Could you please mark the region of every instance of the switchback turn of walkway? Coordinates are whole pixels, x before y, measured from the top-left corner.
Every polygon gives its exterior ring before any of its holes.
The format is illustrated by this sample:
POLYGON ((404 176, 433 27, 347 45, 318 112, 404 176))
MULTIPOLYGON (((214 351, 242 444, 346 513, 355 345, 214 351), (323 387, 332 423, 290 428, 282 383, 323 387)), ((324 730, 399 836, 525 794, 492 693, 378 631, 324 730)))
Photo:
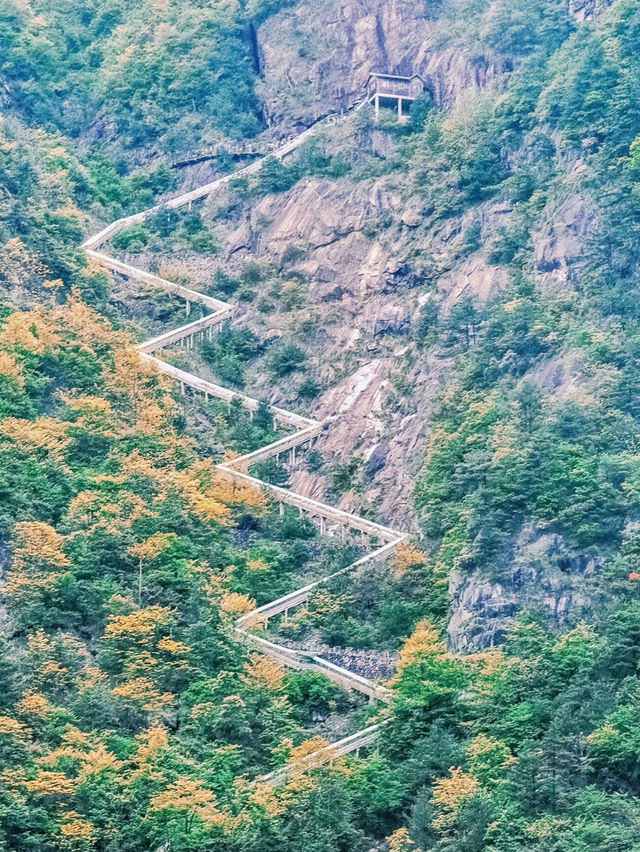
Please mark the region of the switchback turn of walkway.
MULTIPOLYGON (((358 533, 371 547, 367 554, 345 568, 258 608, 237 620, 234 630, 250 645, 285 666, 321 672, 344 688, 365 694, 372 700, 389 702, 391 692, 375 681, 367 679, 311 653, 279 645, 251 632, 256 624, 266 625, 269 618, 281 614, 286 618, 290 609, 307 602, 315 589, 340 575, 367 567, 387 559, 406 537, 404 533, 264 481, 249 474, 249 465, 288 452, 294 461, 296 447, 314 442, 331 425, 271 405, 269 409, 275 425, 292 431, 284 437, 253 452, 216 466, 222 475, 245 485, 252 485, 270 494, 284 512, 284 504, 294 507, 318 521, 322 534, 339 530, 358 533)), ((203 317, 141 343, 137 348, 143 361, 179 383, 184 395, 186 388, 230 402, 237 399, 252 414, 260 407, 258 400, 208 381, 171 365, 155 355, 165 347, 177 344, 191 348, 197 338, 212 337, 235 313, 232 305, 167 280, 114 258, 99 249, 117 233, 160 212, 184 207, 215 192, 238 177, 256 173, 262 165, 261 159, 246 167, 144 211, 115 221, 83 243, 82 247, 88 257, 105 268, 152 287, 161 288, 185 300, 188 315, 192 303, 200 304, 206 313, 203 317)), ((308 755, 300 766, 288 767, 266 776, 264 780, 277 781, 292 773, 321 764, 370 744, 379 730, 379 725, 374 725, 308 755)), ((324 118, 271 152, 270 156, 282 159, 301 145, 321 127, 343 121, 349 113, 365 106, 366 100, 355 105, 344 115, 332 115, 324 118)))

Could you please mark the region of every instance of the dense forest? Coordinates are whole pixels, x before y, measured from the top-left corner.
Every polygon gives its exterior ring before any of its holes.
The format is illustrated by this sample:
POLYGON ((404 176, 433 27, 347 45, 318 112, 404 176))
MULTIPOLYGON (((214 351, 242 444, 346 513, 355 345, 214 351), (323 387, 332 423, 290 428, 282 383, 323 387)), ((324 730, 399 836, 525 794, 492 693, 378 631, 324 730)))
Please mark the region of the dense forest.
MULTIPOLYGON (((461 46, 507 70, 497 86, 471 91, 456 107, 425 95, 402 126, 389 114, 376 129, 367 110, 283 162, 267 159, 256 176, 235 182, 220 207, 161 217, 120 233, 111 248, 136 255, 166 246, 204 256, 217 254, 226 218, 319 177, 333 184, 387 180, 407 205, 419 202, 436 230, 455 222, 455 262, 479 254, 505 277, 501 291, 484 301, 468 296, 444 307, 434 295, 448 270, 426 246, 411 258, 422 299, 419 318, 405 336, 393 393, 410 398, 409 361, 437 359, 449 372, 432 414, 414 491, 415 535, 383 569, 336 583, 278 630, 289 639, 315 630, 326 644, 396 654, 390 706, 369 705, 318 674, 285 670, 240 642, 233 628, 237 616, 296 587, 321 566, 342 567, 354 554, 293 513, 282 516, 261 490, 231 487, 214 470, 224 452, 248 452, 278 435, 265 406, 252 420, 241 407, 186 401, 135 352, 149 322, 123 309, 117 281, 88 262, 78 246, 89 232, 180 188, 180 174, 170 167, 173 154, 218 141, 256 138, 266 129, 256 32, 296 0, 69 0, 0 0, 0 582, 0 849, 12 852, 167 850, 178 852, 483 852, 633 852, 640 832, 640 460, 638 247, 640 236, 640 2, 598 3, 584 22, 565 0, 446 0, 415 4, 432 25, 442 51, 461 46), (539 598, 525 599, 491 646, 456 655, 446 643, 452 583, 477 573, 504 584, 525 527, 555 535, 582 568, 575 583, 580 602, 564 620, 550 618, 539 598), (584 206, 584 237, 569 287, 542 289, 531 272, 538 237, 559 205, 578 198, 584 206), (334 737, 382 721, 383 733, 370 750, 273 784, 259 777, 297 760, 334 737), (572 366, 572 393, 550 388, 546 375, 559 364, 572 366), (384 158, 362 142, 376 132, 394 143, 384 158), (510 208, 507 224, 491 221, 489 206, 510 208)), ((321 392, 304 334, 265 347, 253 332, 232 327, 202 347, 201 357, 223 383, 242 390, 259 370, 303 411, 321 392)), ((262 312, 305 305, 301 283, 258 263, 213 277, 207 289, 262 312)), ((334 498, 356 489, 366 465, 358 458, 329 470, 334 498)), ((175 305, 156 297, 154 322, 177 315, 175 305)), ((265 464, 261 475, 286 485, 285 468, 265 464)), ((303 462, 314 473, 323 461, 310 451, 303 462)))

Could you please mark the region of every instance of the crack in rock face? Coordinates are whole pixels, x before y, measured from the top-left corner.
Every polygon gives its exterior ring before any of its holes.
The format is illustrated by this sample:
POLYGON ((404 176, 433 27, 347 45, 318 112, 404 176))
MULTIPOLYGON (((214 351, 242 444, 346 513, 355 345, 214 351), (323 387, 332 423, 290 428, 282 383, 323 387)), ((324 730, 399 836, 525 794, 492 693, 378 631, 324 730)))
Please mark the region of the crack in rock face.
POLYGON ((344 108, 361 94, 370 72, 383 70, 404 75, 421 74, 435 101, 440 107, 451 107, 466 90, 498 85, 506 70, 505 61, 489 54, 479 55, 457 47, 441 48, 434 21, 425 16, 424 5, 396 0, 351 0, 318 4, 309 0, 283 10, 263 23, 258 32, 259 53, 263 77, 259 89, 268 123, 277 123, 295 118, 305 120, 324 113, 331 106, 344 108))

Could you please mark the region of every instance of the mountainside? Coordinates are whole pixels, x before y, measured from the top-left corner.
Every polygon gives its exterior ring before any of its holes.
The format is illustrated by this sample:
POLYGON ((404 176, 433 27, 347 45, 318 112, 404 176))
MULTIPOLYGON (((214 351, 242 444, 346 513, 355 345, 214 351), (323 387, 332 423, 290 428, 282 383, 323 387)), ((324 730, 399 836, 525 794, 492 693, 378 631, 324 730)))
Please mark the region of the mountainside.
MULTIPOLYGON (((619 209, 617 199, 632 176, 633 113, 631 68, 609 80, 615 91, 599 134, 590 117, 600 103, 599 83, 589 77, 589 55, 577 47, 586 37, 601 76, 615 71, 599 66, 601 49, 626 13, 618 10, 577 31, 596 9, 480 7, 473 27, 454 7, 427 16, 413 4, 335 7, 325 4, 312 11, 301 5, 282 10, 257 30, 259 47, 277 27, 293 44, 271 37, 287 77, 285 84, 263 46, 260 85, 285 107, 290 120, 302 121, 354 100, 371 68, 422 72, 429 97, 408 129, 398 128, 390 110, 378 127, 365 114, 311 144, 285 169, 272 169, 250 189, 241 186, 205 201, 201 220, 217 235, 218 255, 207 260, 181 255, 183 271, 203 282, 222 273, 233 276, 258 259, 264 265, 239 318, 263 338, 284 335, 305 343, 314 378, 318 415, 340 414, 323 447, 339 469, 346 465, 352 471, 342 481, 341 505, 349 509, 373 506, 383 521, 399 520, 429 540, 438 572, 450 577, 450 646, 455 650, 480 649, 501 641, 512 615, 524 607, 538 607, 554 623, 568 624, 591 612, 602 591, 597 583, 582 580, 619 548, 624 523, 600 525, 588 503, 584 520, 561 521, 557 505, 537 508, 552 477, 568 475, 566 454, 586 452, 611 497, 604 514, 625 515, 625 483, 611 483, 600 455, 613 449, 608 437, 599 445, 577 425, 573 445, 564 449, 564 421, 576 405, 609 404, 606 387, 619 363, 594 363, 571 325, 616 337, 609 310, 585 284, 608 290, 602 279, 619 258, 608 258, 611 221, 634 214, 619 209), (556 465, 525 506, 520 482, 487 483, 501 475, 491 460, 501 442, 506 477, 515 476, 511 444, 520 442, 528 464, 537 466, 536 453, 557 446, 556 465), (469 453, 441 455, 464 418, 464 406, 476 402, 493 408, 488 424, 466 424, 482 448, 468 473, 469 453), (424 525, 416 520, 412 497, 418 466, 427 450, 440 466, 433 491, 429 466, 418 487, 418 506, 427 509, 424 525), (505 409, 520 406, 522 393, 545 407, 544 416, 505 421, 505 409), (304 50, 304 35, 318 28, 335 46, 316 60, 304 50), (508 520, 490 505, 495 487, 513 494, 508 520), (457 56, 446 76, 449 94, 438 77, 443 56, 457 56), (346 91, 331 101, 334 75, 346 91), (462 70, 472 43, 474 73, 462 70), (456 415, 450 401, 455 393, 464 401, 456 415), (460 479, 447 495, 440 484, 460 479), (500 432, 489 428, 492 415, 500 422, 500 432), (607 205, 598 209, 604 184, 607 205), (488 372, 485 358, 499 362, 488 372), (515 344, 520 334, 533 340, 515 344)), ((332 472, 298 470, 292 481, 311 496, 331 494, 332 472)), ((273 378, 258 366, 251 371, 253 389, 268 395, 273 378)), ((579 514, 577 490, 599 485, 567 481, 565 498, 579 514)), ((297 400, 288 378, 273 402, 297 400)), ((625 432, 626 406, 607 410, 625 432)), ((206 179, 207 166, 197 166, 186 182, 206 179)), ((628 347, 630 317, 625 316, 623 335, 628 347)), ((157 265, 162 259, 147 252, 146 262, 157 265)))
POLYGON ((0 704, 0 844, 8 850, 119 850, 491 852, 636 849, 640 819, 637 746, 640 643, 639 347, 640 5, 636 0, 321 0, 70 0, 0 0, 0 454, 1 697, 0 704), (267 490, 232 486, 215 465, 287 436, 268 404, 323 423, 313 445, 247 467, 256 478, 408 533, 409 538, 388 561, 341 575, 259 629, 262 640, 316 654, 389 691, 389 705, 367 703, 316 672, 283 670, 239 640, 236 618, 361 559, 369 543, 275 501, 267 490), (199 302, 107 271, 78 248, 88 233, 156 204, 152 213, 112 232, 103 250, 129 264, 233 304, 234 317, 218 334, 162 350, 165 362, 262 402, 255 411, 172 387, 140 357, 133 344, 204 316, 199 302), (392 101, 357 109, 371 72, 420 77, 425 89, 400 123, 392 101), (384 724, 374 746, 311 772, 294 774, 309 753, 374 723, 384 724), (179 209, 166 201, 250 164, 256 166, 179 209), (330 113, 299 146, 281 157, 276 147, 330 113))

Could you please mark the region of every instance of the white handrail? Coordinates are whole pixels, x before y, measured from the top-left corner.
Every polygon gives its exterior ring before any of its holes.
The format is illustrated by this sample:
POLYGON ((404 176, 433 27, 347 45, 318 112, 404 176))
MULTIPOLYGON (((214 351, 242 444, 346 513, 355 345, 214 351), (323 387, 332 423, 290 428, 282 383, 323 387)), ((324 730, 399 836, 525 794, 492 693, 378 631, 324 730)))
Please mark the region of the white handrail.
MULTIPOLYGON (((313 590, 345 573, 388 557, 406 537, 404 533, 264 481, 238 469, 293 448, 316 437, 326 426, 320 422, 274 406, 268 406, 273 420, 296 429, 294 433, 257 450, 216 466, 222 474, 268 491, 277 501, 294 506, 324 520, 332 521, 382 541, 382 545, 344 568, 260 607, 237 619, 235 629, 245 640, 285 665, 321 671, 346 688, 357 690, 378 700, 388 703, 392 693, 383 686, 311 653, 286 647, 249 633, 247 627, 251 624, 277 614, 308 599, 313 590)), ((263 158, 244 168, 141 212, 117 220, 83 242, 82 247, 89 258, 104 267, 128 277, 171 292, 190 302, 197 302, 211 310, 211 314, 145 341, 137 346, 141 359, 182 384, 229 402, 237 400, 252 413, 259 409, 259 401, 181 370, 149 353, 162 347, 203 333, 233 316, 233 305, 174 283, 96 250, 118 232, 163 210, 176 209, 204 197, 240 176, 257 172, 263 163, 263 158)), ((298 767, 283 767, 259 780, 277 780, 368 744, 374 739, 381 727, 377 723, 306 756, 298 767)), ((281 159, 303 144, 319 127, 343 121, 347 116, 331 114, 277 148, 269 155, 281 159)), ((371 98, 366 98, 351 108, 355 113, 367 104, 371 98)))

